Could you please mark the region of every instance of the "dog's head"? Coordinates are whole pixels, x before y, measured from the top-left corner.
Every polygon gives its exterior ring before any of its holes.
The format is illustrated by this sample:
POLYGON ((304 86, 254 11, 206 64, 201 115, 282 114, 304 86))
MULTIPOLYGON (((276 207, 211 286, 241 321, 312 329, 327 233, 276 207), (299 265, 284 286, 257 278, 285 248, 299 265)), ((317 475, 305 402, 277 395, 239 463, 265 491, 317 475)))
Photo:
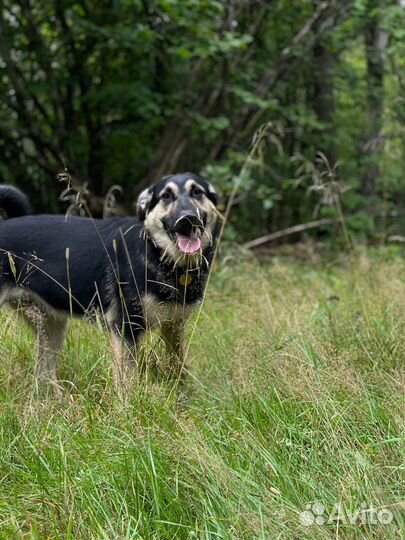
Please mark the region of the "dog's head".
POLYGON ((198 261, 204 252, 213 242, 217 219, 217 195, 211 184, 198 175, 189 173, 166 176, 157 184, 143 191, 139 196, 137 204, 137 214, 139 219, 144 222, 146 232, 153 241, 161 250, 165 259, 184 264, 193 260, 198 261))

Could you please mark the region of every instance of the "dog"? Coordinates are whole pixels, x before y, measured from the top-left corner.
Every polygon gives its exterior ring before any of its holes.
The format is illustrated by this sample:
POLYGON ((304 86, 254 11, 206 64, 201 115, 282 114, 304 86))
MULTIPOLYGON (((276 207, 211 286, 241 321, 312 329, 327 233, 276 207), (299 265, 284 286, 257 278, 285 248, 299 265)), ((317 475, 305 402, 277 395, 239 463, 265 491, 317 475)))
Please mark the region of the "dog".
POLYGON ((136 217, 114 217, 102 220, 85 217, 57 215, 32 215, 29 201, 21 191, 12 186, 0 185, 0 208, 4 218, 0 223, 0 306, 6 303, 18 309, 37 334, 38 340, 36 380, 50 382, 58 392, 61 388, 56 377, 56 362, 64 340, 69 317, 91 318, 94 313, 100 313, 111 333, 113 345, 113 376, 117 390, 125 393, 136 375, 137 361, 137 344, 148 328, 159 328, 170 360, 169 373, 180 380, 184 371, 184 350, 183 339, 185 322, 192 311, 202 300, 207 278, 214 255, 220 222, 217 207, 217 192, 207 180, 192 172, 167 176, 140 193, 136 207, 136 217))

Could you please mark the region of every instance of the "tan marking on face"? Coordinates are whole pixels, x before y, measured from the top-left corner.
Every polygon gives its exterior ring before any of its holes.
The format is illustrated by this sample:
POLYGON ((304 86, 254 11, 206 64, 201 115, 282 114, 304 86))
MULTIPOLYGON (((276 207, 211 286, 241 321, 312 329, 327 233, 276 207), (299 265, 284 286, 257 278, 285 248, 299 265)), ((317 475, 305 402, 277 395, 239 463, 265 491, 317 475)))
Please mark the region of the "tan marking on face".
MULTIPOLYGON (((148 214, 145 220, 145 228, 149 234, 152 240, 160 249, 162 253, 161 257, 162 260, 169 260, 173 262, 177 261, 181 255, 176 243, 169 237, 161 220, 170 212, 172 205, 166 205, 160 200, 148 214)), ((187 262, 183 260, 179 261, 179 266, 183 266, 187 262)))
POLYGON ((215 206, 210 199, 209 199, 205 190, 200 184, 193 179, 189 178, 185 183, 185 188, 190 196, 194 186, 203 191, 204 195, 201 199, 193 199, 193 204, 198 209, 196 210, 206 214, 207 218, 206 226, 202 234, 201 239, 201 244, 203 250, 211 244, 212 240, 212 235, 217 218, 217 214, 215 206))
POLYGON ((164 192, 168 190, 171 190, 176 197, 179 195, 179 188, 177 184, 173 182, 168 182, 164 187, 159 194, 159 197, 161 197, 164 192))
POLYGON ((202 186, 199 185, 196 181, 192 179, 188 179, 185 183, 185 188, 188 194, 191 194, 192 188, 195 187, 202 189, 205 195, 205 191, 202 186))
MULTIPOLYGON (((180 267, 187 265, 194 266, 198 266, 201 259, 200 254, 192 255, 184 255, 178 248, 177 243, 172 240, 168 235, 161 220, 171 212, 172 212, 174 207, 173 203, 167 205, 163 201, 159 201, 153 209, 147 215, 145 221, 145 227, 152 239, 162 252, 162 259, 170 260, 180 267)), ((212 236, 217 219, 217 214, 215 206, 207 196, 203 196, 200 200, 191 197, 190 202, 202 216, 203 212, 207 217, 207 222, 204 230, 201 235, 201 247, 203 251, 211 244, 213 240, 212 236)), ((185 183, 184 188, 190 196, 193 186, 204 190, 204 188, 194 180, 190 178, 185 183)), ((173 182, 169 182, 158 195, 160 196, 168 188, 172 189, 175 195, 179 195, 180 191, 179 187, 173 182)))

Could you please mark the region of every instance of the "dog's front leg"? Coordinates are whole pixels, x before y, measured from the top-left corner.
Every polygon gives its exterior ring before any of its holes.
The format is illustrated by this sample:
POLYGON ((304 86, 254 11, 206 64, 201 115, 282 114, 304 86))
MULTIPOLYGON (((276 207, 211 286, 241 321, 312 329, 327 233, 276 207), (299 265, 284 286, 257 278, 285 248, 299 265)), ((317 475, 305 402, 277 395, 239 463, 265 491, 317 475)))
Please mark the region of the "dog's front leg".
POLYGON ((138 367, 136 345, 135 341, 129 341, 115 331, 112 331, 113 372, 113 379, 114 387, 119 397, 124 400, 130 397, 137 377, 137 369, 138 367))
POLYGON ((174 321, 172 322, 166 322, 161 325, 161 332, 169 359, 168 374, 170 378, 183 383, 187 370, 185 364, 184 330, 184 323, 181 321, 174 321))

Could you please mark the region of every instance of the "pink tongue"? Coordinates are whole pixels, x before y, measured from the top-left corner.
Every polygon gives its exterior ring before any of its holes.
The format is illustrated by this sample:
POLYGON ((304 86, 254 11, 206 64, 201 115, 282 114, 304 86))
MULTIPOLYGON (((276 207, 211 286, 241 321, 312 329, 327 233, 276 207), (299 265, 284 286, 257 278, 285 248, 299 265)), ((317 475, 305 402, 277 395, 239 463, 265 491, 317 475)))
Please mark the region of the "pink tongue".
POLYGON ((199 239, 195 234, 190 237, 179 235, 178 236, 178 246, 181 251, 186 254, 191 254, 196 252, 200 249, 201 245, 200 237, 199 239))

